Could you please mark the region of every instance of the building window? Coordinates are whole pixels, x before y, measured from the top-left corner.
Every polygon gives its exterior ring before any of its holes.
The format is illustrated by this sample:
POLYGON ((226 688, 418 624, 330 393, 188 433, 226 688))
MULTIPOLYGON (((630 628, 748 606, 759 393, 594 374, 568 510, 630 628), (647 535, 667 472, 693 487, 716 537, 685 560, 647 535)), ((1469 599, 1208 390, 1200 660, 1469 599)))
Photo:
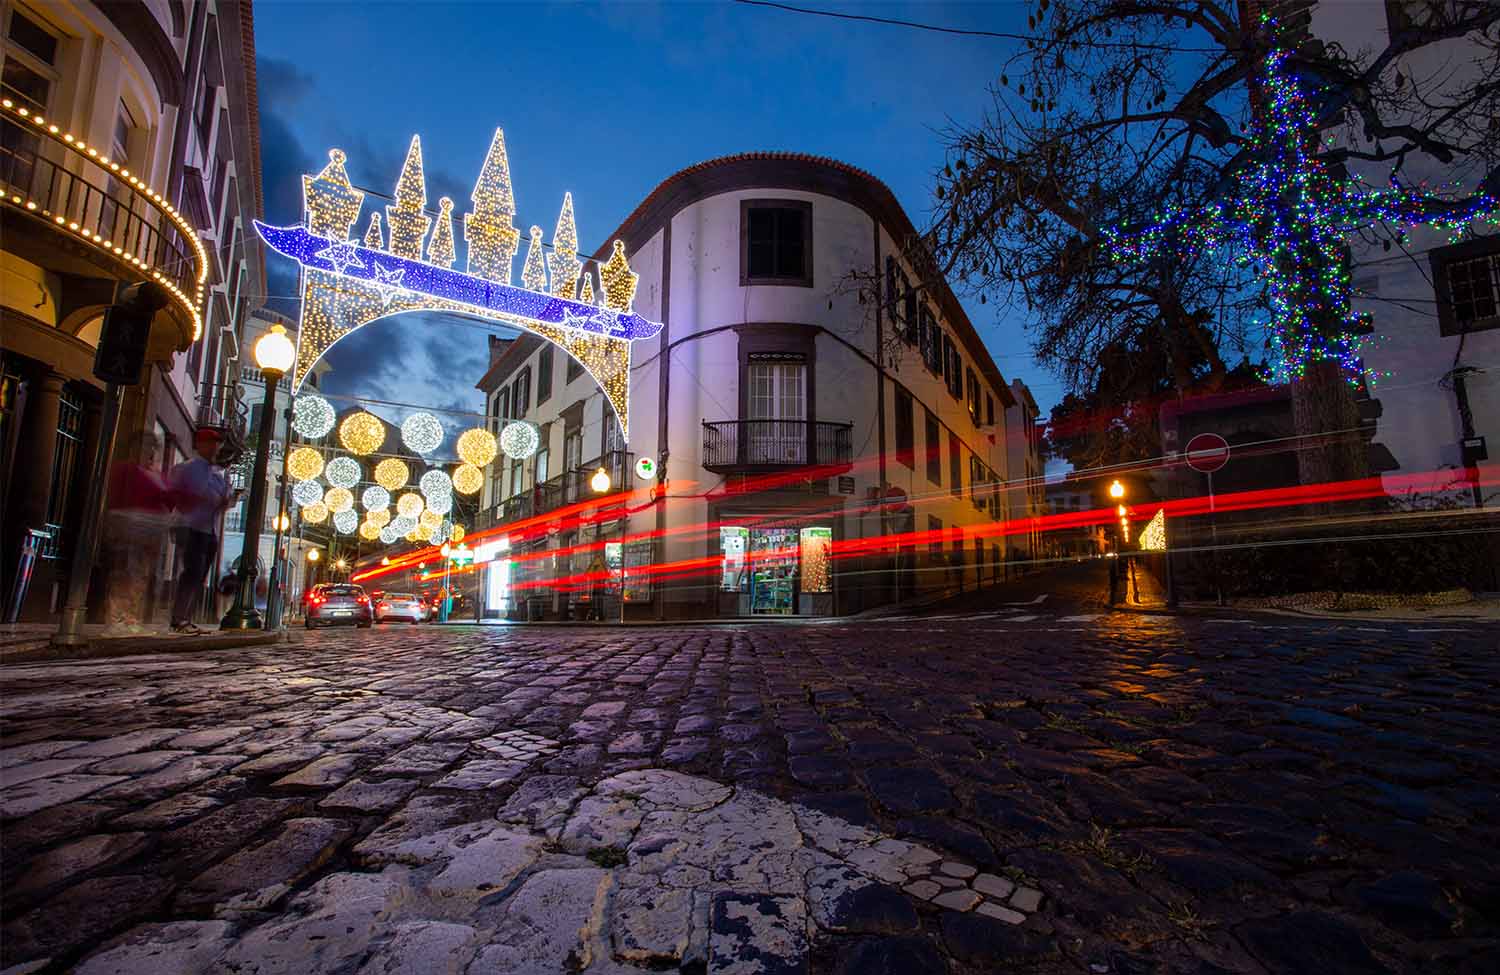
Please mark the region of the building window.
POLYGON ((986 422, 987 427, 995 425, 995 414, 994 401, 991 394, 985 393, 985 402, 986 406, 985 410, 986 422))
POLYGON ((930 410, 925 410, 925 435, 924 446, 926 453, 926 471, 928 480, 935 485, 941 485, 941 449, 940 428, 937 418, 930 410))
POLYGON ((573 429, 565 434, 564 443, 563 470, 564 474, 576 471, 582 466, 582 445, 583 441, 581 429, 573 429))
POLYGON ((82 443, 84 410, 82 400, 76 392, 64 385, 60 395, 59 413, 45 521, 49 526, 60 526, 64 524, 69 510, 77 465, 82 443))
POLYGON ((523 489, 524 481, 524 463, 520 460, 514 460, 511 465, 509 496, 514 497, 520 495, 523 489))
POLYGON ((924 304, 920 309, 921 344, 924 362, 929 371, 937 375, 943 375, 943 333, 930 309, 924 304))
POLYGON ((529 366, 520 372, 512 387, 512 403, 513 417, 518 419, 526 417, 530 404, 531 370, 529 366))
POLYGON ((951 337, 944 333, 942 337, 942 372, 947 390, 953 398, 962 401, 964 396, 962 359, 951 337))
POLYGON ((914 402, 910 393, 900 387, 895 387, 895 441, 897 461, 911 469, 915 470, 914 439, 914 402))
POLYGON ((985 467, 978 456, 970 455, 970 499, 974 506, 981 511, 985 510, 987 502, 981 487, 986 481, 985 467))
POLYGON ((903 273, 900 278, 903 291, 902 303, 903 337, 907 344, 914 346, 918 345, 920 338, 918 303, 918 295, 916 290, 912 287, 908 278, 903 273))
POLYGON ((539 406, 550 398, 552 392, 554 347, 551 343, 547 343, 543 347, 539 355, 538 363, 536 403, 539 406))
POLYGON ((566 377, 565 382, 570 383, 583 374, 584 369, 581 363, 575 358, 570 355, 567 360, 566 377))
POLYGON ((747 404, 749 412, 748 419, 765 419, 801 421, 806 419, 806 367, 804 363, 754 362, 747 366, 747 404))
POLYGON ((811 287, 813 283, 812 264, 812 249, 811 204, 803 201, 785 200, 742 201, 741 239, 742 243, 741 285, 767 284, 811 287))
POLYGON ((535 483, 542 484, 549 480, 550 475, 549 468, 549 457, 550 451, 546 448, 541 448, 535 456, 535 483))
POLYGON ((966 399, 971 420, 977 427, 980 423, 981 414, 980 405, 980 386, 978 378, 971 368, 965 371, 966 393, 966 399))
POLYGON ((931 556, 940 557, 944 550, 943 523, 939 517, 928 515, 929 548, 931 556))
POLYGON ((950 492, 957 497, 962 497, 962 447, 959 438, 954 434, 949 432, 950 492))
MULTIPOLYGON (((11 5, 3 52, 3 69, 0 73, 0 92, 7 98, 45 116, 50 115, 50 96, 59 76, 55 69, 60 39, 27 14, 11 5)), ((26 188, 35 195, 40 189, 31 187, 34 170, 34 158, 40 150, 40 137, 8 121, 0 125, 0 141, 10 157, 7 180, 11 185, 26 188)))
POLYGON ((1432 260, 1437 288, 1440 334, 1448 336, 1500 327, 1500 251, 1494 251, 1496 245, 1491 239, 1482 239, 1432 251, 1432 260))

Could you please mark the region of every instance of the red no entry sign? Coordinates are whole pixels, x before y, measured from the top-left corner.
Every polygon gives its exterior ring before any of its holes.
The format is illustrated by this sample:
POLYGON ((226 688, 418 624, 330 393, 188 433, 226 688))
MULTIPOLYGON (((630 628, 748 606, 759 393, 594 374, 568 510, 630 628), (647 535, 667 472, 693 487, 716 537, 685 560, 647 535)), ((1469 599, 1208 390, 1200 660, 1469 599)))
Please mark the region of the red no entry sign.
POLYGON ((1186 461, 1193 469, 1203 473, 1212 473, 1223 467, 1229 458, 1230 448, 1226 440, 1220 435, 1209 433, 1195 435, 1187 444, 1185 454, 1186 461))

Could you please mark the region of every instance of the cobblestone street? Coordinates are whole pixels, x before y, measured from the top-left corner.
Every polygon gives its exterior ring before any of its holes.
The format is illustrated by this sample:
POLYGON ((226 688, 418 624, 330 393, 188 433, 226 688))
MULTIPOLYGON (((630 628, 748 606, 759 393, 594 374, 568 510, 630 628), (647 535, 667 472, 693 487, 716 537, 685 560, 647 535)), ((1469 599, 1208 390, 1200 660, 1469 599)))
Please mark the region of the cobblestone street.
POLYGON ((1055 599, 854 623, 638 628, 408 627, 297 633, 295 644, 223 652, 0 667, 3 700, 4 972, 509 973, 681 971, 722 973, 1253 972, 1493 972, 1500 969, 1500 767, 1496 635, 1478 626, 1112 614, 1055 599))

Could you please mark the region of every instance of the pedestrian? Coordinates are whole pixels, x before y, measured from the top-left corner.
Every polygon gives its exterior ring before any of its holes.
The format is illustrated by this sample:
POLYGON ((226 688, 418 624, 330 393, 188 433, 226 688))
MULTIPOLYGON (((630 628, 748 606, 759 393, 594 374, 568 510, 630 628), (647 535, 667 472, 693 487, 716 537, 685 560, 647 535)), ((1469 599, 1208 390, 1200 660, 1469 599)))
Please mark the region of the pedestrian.
POLYGON ((230 489, 225 470, 215 463, 222 439, 221 431, 210 428, 199 428, 194 437, 195 457, 171 470, 170 482, 173 503, 178 513, 177 540, 182 553, 182 570, 177 582, 170 627, 174 633, 195 634, 205 632, 192 622, 193 611, 218 549, 217 534, 223 512, 238 501, 241 491, 230 489))
POLYGON ((108 506, 104 530, 104 562, 107 569, 105 597, 107 625, 105 635, 143 634, 148 587, 155 575, 154 564, 158 541, 170 524, 171 500, 165 481, 158 467, 162 444, 154 432, 140 433, 137 441, 138 459, 118 462, 111 468, 108 485, 108 506))

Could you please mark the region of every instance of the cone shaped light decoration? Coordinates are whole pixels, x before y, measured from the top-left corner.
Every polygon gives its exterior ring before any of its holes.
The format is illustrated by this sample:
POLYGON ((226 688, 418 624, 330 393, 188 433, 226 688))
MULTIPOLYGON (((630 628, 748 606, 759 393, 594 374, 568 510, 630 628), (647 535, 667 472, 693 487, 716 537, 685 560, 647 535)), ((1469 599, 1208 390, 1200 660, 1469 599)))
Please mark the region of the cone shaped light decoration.
POLYGON ((320 524, 328 518, 329 513, 326 506, 320 502, 301 507, 300 516, 303 522, 309 524, 320 524))
POLYGON ((375 483, 389 491, 395 491, 402 487, 408 482, 409 470, 405 462, 395 458, 387 458, 377 464, 374 473, 375 483))
POLYGON ((390 503, 390 495, 387 489, 377 484, 366 487, 361 496, 361 503, 368 510, 386 509, 390 503))
POLYGON ((496 438, 487 430, 476 427, 466 431, 458 437, 457 452, 463 462, 482 468, 491 462, 498 452, 496 438))
POLYGON ((341 456, 329 461, 324 471, 324 476, 331 485, 338 488, 351 489, 359 482, 362 476, 362 471, 358 462, 348 457, 341 456))
POLYGON ((322 485, 314 480, 305 480, 295 483, 292 490, 292 498, 299 506, 305 508, 311 505, 322 503, 324 496, 324 490, 322 485))
POLYGON ((336 514, 348 511, 353 508, 354 500, 353 495, 348 489, 340 487, 329 488, 322 501, 330 511, 336 514))
POLYGON ((407 493, 400 496, 397 500, 396 507, 400 516, 414 520, 425 508, 425 503, 421 495, 414 493, 407 493))
POLYGON ((324 461, 321 452, 311 447, 299 447, 292 451, 287 460, 287 469, 290 476, 296 481, 305 481, 315 479, 324 471, 324 461))
POLYGON ((431 413, 423 412, 416 412, 407 417, 402 423, 401 432, 403 443, 414 452, 425 455, 434 451, 441 445, 444 432, 440 421, 431 413))
POLYGON ((331 431, 336 421, 336 412, 327 400, 318 395, 305 393, 294 399, 292 426, 295 432, 309 440, 321 439, 331 431))
POLYGON ((367 455, 377 450, 384 444, 385 430, 383 423, 371 413, 360 411, 350 415, 339 425, 339 438, 344 447, 356 455, 367 455))
POLYGON ((453 471, 452 480, 454 490, 461 494, 470 495, 477 493, 483 486, 483 475, 480 469, 470 464, 461 464, 453 471))

